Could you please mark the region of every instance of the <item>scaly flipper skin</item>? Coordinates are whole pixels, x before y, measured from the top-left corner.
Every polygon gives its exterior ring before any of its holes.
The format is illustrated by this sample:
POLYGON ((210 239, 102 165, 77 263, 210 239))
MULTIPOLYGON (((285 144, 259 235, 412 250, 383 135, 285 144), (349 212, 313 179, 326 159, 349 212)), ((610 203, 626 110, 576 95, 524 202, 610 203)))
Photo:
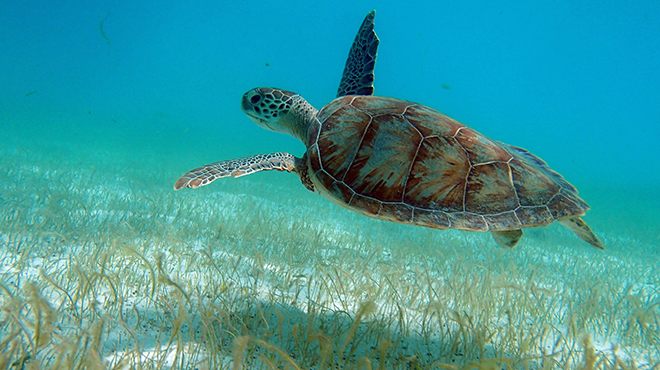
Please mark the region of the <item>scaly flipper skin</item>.
POLYGON ((523 235, 523 231, 519 229, 514 230, 500 231, 492 231, 492 235, 495 241, 498 246, 504 249, 511 249, 515 247, 519 242, 523 235))
POLYGON ((558 222, 572 231, 582 240, 599 249, 605 249, 604 245, 603 245, 599 239, 593 232, 587 224, 579 217, 569 217, 571 218, 560 219, 558 222))
POLYGON ((349 54, 338 90, 337 97, 349 95, 373 95, 374 91, 374 71, 379 40, 374 31, 374 27, 375 9, 367 14, 355 38, 351 48, 349 54))
POLYGON ((297 159, 293 155, 283 152, 278 153, 262 154, 248 157, 217 162, 194 169, 184 174, 174 185, 174 190, 179 190, 185 187, 194 189, 198 187, 207 185, 217 179, 225 177, 239 177, 261 171, 270 170, 275 170, 291 172, 296 170, 295 164, 297 159))

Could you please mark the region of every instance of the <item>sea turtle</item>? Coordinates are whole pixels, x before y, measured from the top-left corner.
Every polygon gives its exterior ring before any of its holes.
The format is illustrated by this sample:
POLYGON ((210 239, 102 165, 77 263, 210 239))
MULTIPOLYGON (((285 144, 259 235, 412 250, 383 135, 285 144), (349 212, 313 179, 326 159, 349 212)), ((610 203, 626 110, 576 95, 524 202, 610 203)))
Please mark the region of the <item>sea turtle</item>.
POLYGON ((217 162, 190 171, 175 182, 174 189, 191 188, 207 185, 216 179, 229 176, 238 177, 266 170, 288 171, 297 174, 307 188, 348 209, 383 220, 441 229, 451 228, 472 231, 490 231, 498 245, 504 248, 513 248, 522 238, 522 228, 542 226, 558 221, 594 247, 605 248, 581 217, 590 208, 578 195, 577 190, 542 160, 524 149, 498 142, 431 108, 399 99, 373 96, 373 76, 378 40, 373 30, 373 11, 365 19, 350 51, 337 98, 318 111, 297 93, 273 88, 254 88, 242 96, 242 109, 257 125, 270 130, 289 134, 303 141, 308 151, 301 158, 282 152, 217 162))

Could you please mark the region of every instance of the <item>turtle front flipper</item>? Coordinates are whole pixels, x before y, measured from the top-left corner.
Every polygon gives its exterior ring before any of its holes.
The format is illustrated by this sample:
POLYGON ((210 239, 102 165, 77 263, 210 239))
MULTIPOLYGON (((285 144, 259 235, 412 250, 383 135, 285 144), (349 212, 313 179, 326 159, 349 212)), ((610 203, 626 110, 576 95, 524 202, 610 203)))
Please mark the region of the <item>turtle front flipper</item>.
POLYGON ((184 174, 174 185, 174 190, 179 190, 185 187, 194 188, 207 185, 217 179, 225 177, 239 177, 261 171, 270 170, 275 170, 291 172, 296 170, 296 164, 299 159, 288 153, 282 152, 277 153, 263 154, 242 158, 216 162, 192 170, 184 174))
POLYGON ((351 48, 349 54, 338 90, 337 97, 349 95, 373 95, 374 91, 373 83, 374 79, 374 71, 379 40, 374 30, 374 26, 375 10, 371 10, 365 18, 355 38, 351 48))

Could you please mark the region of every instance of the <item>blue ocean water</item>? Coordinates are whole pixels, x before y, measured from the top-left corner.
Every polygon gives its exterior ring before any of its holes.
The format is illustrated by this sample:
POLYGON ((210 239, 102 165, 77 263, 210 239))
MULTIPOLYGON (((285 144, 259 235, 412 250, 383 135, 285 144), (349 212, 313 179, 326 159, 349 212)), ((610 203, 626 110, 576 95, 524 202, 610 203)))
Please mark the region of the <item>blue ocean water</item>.
MULTIPOLYGON (((660 109, 656 108, 660 92, 659 5, 654 2, 543 2, 533 5, 526 2, 432 2, 409 5, 398 2, 268 2, 202 2, 186 5, 176 2, 68 2, 64 3, 31 1, 5 3, 0 14, 2 86, 1 96, 3 127, 14 118, 34 119, 35 129, 46 114, 66 116, 85 113, 98 118, 95 124, 176 135, 184 128, 201 133, 212 130, 216 144, 224 135, 236 139, 224 141, 223 146, 240 141, 241 154, 278 148, 301 151, 300 146, 283 137, 256 130, 237 108, 241 93, 254 86, 276 86, 299 92, 319 108, 332 99, 356 25, 368 10, 377 8, 377 32, 382 40, 376 72, 376 93, 428 104, 498 140, 525 147, 546 160, 573 182, 584 184, 654 187, 660 180, 656 167, 660 154, 655 144, 660 132, 660 109)), ((198 150, 214 150, 208 146, 200 146, 198 150)), ((144 145, 160 145, 150 140, 144 145)))
POLYGON ((87 113, 98 118, 95 124, 175 134, 184 127, 201 133, 213 129, 242 142, 242 154, 272 148, 301 149, 288 139, 254 129, 237 108, 241 93, 254 86, 276 86, 299 92, 319 108, 332 99, 355 28, 368 10, 377 8, 377 32, 382 40, 377 67, 376 93, 424 103, 444 112, 498 140, 525 147, 545 159, 574 183, 653 187, 660 182, 658 171, 653 171, 660 155, 655 143, 659 133, 659 34, 658 4, 654 2, 544 2, 534 5, 523 2, 433 2, 408 5, 397 2, 292 2, 200 3, 154 2, 59 3, 33 1, 4 3, 1 14, 2 125, 17 117, 31 119, 49 114, 66 116, 87 113))
MULTIPOLYGON (((530 150, 575 185, 592 208, 585 218, 599 235, 628 237, 645 241, 652 256, 659 252, 660 164, 660 3, 656 1, 464 1, 405 2, 395 1, 241 1, 151 1, 55 2, 32 0, 4 2, 0 8, 0 132, 6 150, 37 152, 60 161, 63 168, 91 168, 115 161, 125 168, 143 168, 144 178, 133 179, 170 192, 175 179, 189 169, 218 160, 278 151, 301 155, 305 147, 293 138, 260 129, 241 112, 239 102, 244 91, 259 86, 279 87, 299 93, 319 109, 333 99, 355 31, 367 12, 376 8, 376 31, 381 40, 376 69, 375 93, 422 103, 448 114, 491 138, 530 150)), ((277 173, 262 176, 298 193, 306 191, 295 177, 277 173)))

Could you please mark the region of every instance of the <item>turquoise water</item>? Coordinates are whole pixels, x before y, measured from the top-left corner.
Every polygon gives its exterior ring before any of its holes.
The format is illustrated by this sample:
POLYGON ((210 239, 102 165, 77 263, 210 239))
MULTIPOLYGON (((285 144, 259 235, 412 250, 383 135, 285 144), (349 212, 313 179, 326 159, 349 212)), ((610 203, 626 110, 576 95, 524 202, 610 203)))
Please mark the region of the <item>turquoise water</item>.
MULTIPOLYGON (((539 279, 537 271, 554 270, 552 281, 540 279, 537 285, 569 300, 558 304, 569 312, 577 307, 599 307, 599 312, 575 313, 562 330, 529 341, 541 347, 560 333, 568 338, 558 363, 589 364, 585 336, 595 342, 601 369, 615 366, 615 344, 624 363, 650 368, 660 361, 659 229, 660 153, 657 143, 660 132, 660 3, 649 2, 430 2, 411 5, 400 2, 129 2, 34 2, 10 2, 0 7, 0 169, 3 328, 0 344, 11 350, 1 365, 29 358, 54 367, 58 346, 93 334, 95 322, 105 325, 97 345, 109 368, 121 362, 110 354, 152 350, 169 341, 149 331, 139 332, 133 343, 114 338, 113 320, 134 323, 118 305, 128 270, 161 277, 139 292, 155 303, 154 290, 186 292, 171 306, 187 308, 190 328, 205 318, 200 293, 214 282, 218 299, 232 285, 194 275, 194 263, 176 259, 205 249, 216 264, 252 276, 256 259, 265 278, 250 280, 243 301, 266 306, 274 301, 262 292, 276 291, 265 266, 277 266, 298 276, 325 276, 326 309, 308 334, 336 324, 334 354, 352 349, 362 314, 374 322, 397 316, 382 296, 357 293, 337 302, 329 286, 342 283, 342 270, 355 282, 368 273, 337 253, 348 253, 387 280, 399 279, 423 265, 427 269, 414 280, 418 291, 437 289, 431 279, 469 279, 482 273, 492 276, 472 283, 499 292, 511 288, 510 273, 520 277, 518 290, 534 296, 530 281, 539 279), (238 99, 251 87, 270 86, 296 91, 319 109, 334 98, 348 50, 364 14, 375 8, 380 47, 376 69, 376 94, 419 102, 438 109, 494 139, 529 149, 576 186, 592 208, 585 218, 609 249, 597 253, 557 226, 529 231, 520 246, 508 254, 496 249, 488 235, 424 229, 378 222, 342 209, 307 191, 294 175, 263 173, 239 179, 220 180, 207 188, 174 192, 171 185, 187 170, 219 160, 278 151, 301 155, 305 147, 293 138, 260 129, 241 112, 238 99), (39 308, 54 313, 47 326, 64 322, 76 328, 38 340, 35 330, 39 308), (107 312, 95 314, 80 296, 93 300, 116 289, 113 303, 106 303, 107 312), (95 292, 76 271, 115 283, 95 292), (173 268, 156 268, 162 251, 173 268), (12 317, 25 318, 24 326, 12 326, 12 317), (346 316, 347 323, 336 321, 337 311, 346 316), (67 317, 76 306, 78 322, 67 317), (143 260, 125 250, 138 250, 143 260)), ((486 358, 499 359, 501 366, 543 366, 521 337, 502 332, 505 302, 523 305, 525 298, 494 294, 488 303, 458 297, 467 291, 456 289, 455 303, 444 308, 453 325, 442 339, 470 352, 465 327, 471 328, 479 355, 426 345, 434 360, 366 335, 344 367, 379 366, 375 356, 391 350, 389 366, 454 364, 464 356, 463 366, 486 358), (492 308, 485 321, 477 322, 477 302, 492 308)), ((233 366, 232 359, 259 345, 278 367, 315 363, 301 360, 289 328, 275 340, 243 319, 245 329, 234 323, 229 344, 217 348, 220 366, 233 366)), ((383 332, 413 346, 422 334, 412 320, 383 332)), ((312 317, 309 302, 283 318, 312 317)), ((411 297, 396 302, 418 313, 425 311, 411 297)), ((555 319, 542 321, 527 333, 541 333, 555 319)), ((175 343, 208 343, 192 334, 175 343)), ((316 352, 324 353, 323 341, 310 334, 316 352)), ((279 321, 273 310, 273 319, 262 319, 269 328, 279 321)), ((157 367, 177 367, 177 362, 163 360, 157 367)), ((168 310, 144 308, 155 317, 168 310)), ((229 276, 239 287, 247 280, 229 276)))

